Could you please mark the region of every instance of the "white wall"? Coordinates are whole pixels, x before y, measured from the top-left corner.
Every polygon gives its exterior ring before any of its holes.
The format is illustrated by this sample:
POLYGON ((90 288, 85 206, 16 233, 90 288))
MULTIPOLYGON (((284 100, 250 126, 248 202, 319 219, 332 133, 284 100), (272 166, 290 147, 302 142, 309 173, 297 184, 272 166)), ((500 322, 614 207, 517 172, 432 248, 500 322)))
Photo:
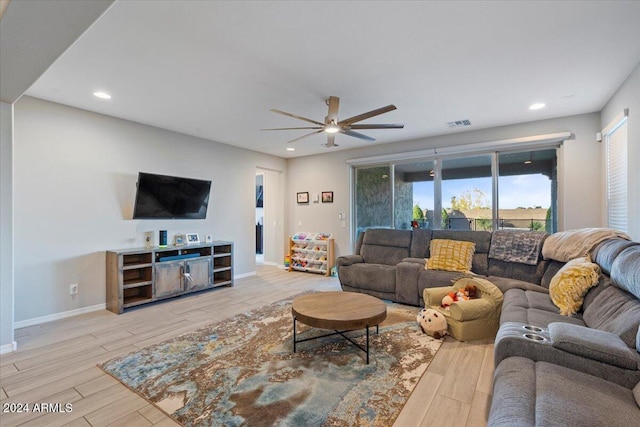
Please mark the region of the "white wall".
POLYGON ((14 280, 13 257, 13 183, 12 173, 13 169, 12 161, 13 129, 13 106, 0 101, 0 354, 14 350, 15 346, 14 339, 14 280))
POLYGON ((601 173, 600 144, 596 142, 595 135, 600 126, 599 113, 587 114, 455 134, 397 143, 364 147, 360 149, 332 152, 329 148, 326 154, 288 160, 288 174, 294 178, 288 188, 286 199, 289 220, 288 235, 301 231, 318 231, 334 233, 336 239, 337 255, 352 253, 351 237, 350 186, 350 167, 345 163, 348 159, 458 145, 569 131, 576 138, 565 142, 559 155, 559 228, 564 229, 599 226, 601 222, 600 197, 601 173), (295 200, 296 192, 308 191, 312 194, 327 191, 334 191, 334 204, 312 203, 308 205, 296 205, 295 200), (347 228, 343 228, 338 216, 338 212, 345 212, 347 228))
MULTIPOLYGON (((47 316, 105 304, 105 250, 143 246, 144 232, 168 229, 170 240, 176 232, 194 232, 213 235, 214 239, 235 241, 235 275, 252 274, 255 270, 255 173, 258 166, 275 170, 284 170, 287 162, 283 159, 28 97, 23 97, 15 106, 14 156, 15 320, 22 323, 47 316), (131 220, 138 171, 213 180, 207 220, 131 220), (71 283, 79 283, 79 293, 74 298, 68 294, 71 283)), ((285 218, 275 218, 281 225, 285 218)))
MULTIPOLYGON (((619 114, 626 108, 630 109, 627 123, 628 137, 628 158, 629 164, 628 171, 629 223, 628 234, 636 241, 640 241, 640 171, 638 167, 640 163, 640 62, 631 74, 602 110, 600 123, 602 130, 619 114)), ((602 189, 606 187, 606 175, 602 173, 602 189)), ((602 160, 605 161, 603 144, 602 160)), ((603 210, 603 218, 606 218, 606 214, 603 210)), ((603 171, 606 170, 603 163, 603 171)))

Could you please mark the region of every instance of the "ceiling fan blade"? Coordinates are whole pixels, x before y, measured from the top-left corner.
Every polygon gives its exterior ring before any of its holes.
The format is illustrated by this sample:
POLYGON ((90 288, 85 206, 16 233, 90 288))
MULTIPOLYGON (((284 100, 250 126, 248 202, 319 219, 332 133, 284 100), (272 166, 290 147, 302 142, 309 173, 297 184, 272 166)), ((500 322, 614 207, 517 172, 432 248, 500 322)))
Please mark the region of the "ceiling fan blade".
POLYGON ((326 120, 326 124, 333 122, 337 124, 338 120, 339 98, 334 96, 330 96, 327 102, 328 106, 328 114, 326 120))
POLYGON ((323 144, 323 146, 328 147, 335 147, 339 145, 335 144, 335 134, 327 134, 327 143, 325 144, 323 144))
POLYGON ((339 132, 356 138, 366 140, 371 142, 375 141, 375 138, 370 137, 360 133, 349 130, 342 130, 339 132))
POLYGON ((309 129, 323 129, 323 127, 316 126, 314 127, 299 127, 279 128, 273 128, 259 129, 262 131, 270 131, 289 130, 309 129))
POLYGON ((359 124, 354 124, 349 126, 349 129, 400 129, 404 128, 404 124, 365 124, 357 125, 359 124))
POLYGON ((310 133, 294 139, 287 142, 288 144, 291 143, 295 142, 310 136, 323 132, 323 129, 320 129, 320 130, 313 132, 310 133))
POLYGON ((386 113, 397 109, 394 105, 389 105, 384 107, 374 110, 343 120, 337 124, 341 126, 345 125, 349 125, 378 115, 386 113))
POLYGON ((276 113, 288 116, 294 118, 312 123, 320 126, 324 126, 325 124, 311 119, 300 116, 290 113, 275 109, 271 109, 270 111, 276 113))

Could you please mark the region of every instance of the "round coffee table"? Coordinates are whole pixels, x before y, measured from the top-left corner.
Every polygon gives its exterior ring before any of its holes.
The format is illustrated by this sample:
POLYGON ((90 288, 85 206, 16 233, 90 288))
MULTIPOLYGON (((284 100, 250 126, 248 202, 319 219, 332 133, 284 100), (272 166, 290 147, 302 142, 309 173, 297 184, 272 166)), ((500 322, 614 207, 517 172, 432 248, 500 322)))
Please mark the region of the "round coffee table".
POLYGON ((351 292, 320 292, 295 298, 292 305, 293 325, 293 350, 295 354, 297 343, 339 334, 366 353, 366 362, 369 363, 369 327, 376 326, 376 334, 378 330, 378 325, 387 317, 386 305, 379 299, 369 295, 351 292), (298 340, 296 332, 296 321, 315 328, 335 330, 334 333, 298 340), (366 346, 363 347, 344 334, 348 331, 366 328, 366 346))

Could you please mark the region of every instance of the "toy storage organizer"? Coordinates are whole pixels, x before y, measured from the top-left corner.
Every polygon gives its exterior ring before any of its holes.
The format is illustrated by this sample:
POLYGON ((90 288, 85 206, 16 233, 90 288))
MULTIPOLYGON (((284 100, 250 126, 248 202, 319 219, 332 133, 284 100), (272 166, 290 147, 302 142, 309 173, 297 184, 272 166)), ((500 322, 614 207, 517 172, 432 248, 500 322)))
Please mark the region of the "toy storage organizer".
POLYGON ((317 273, 323 274, 329 276, 334 265, 334 240, 329 233, 320 233, 298 232, 290 240, 289 255, 291 259, 289 270, 317 273))

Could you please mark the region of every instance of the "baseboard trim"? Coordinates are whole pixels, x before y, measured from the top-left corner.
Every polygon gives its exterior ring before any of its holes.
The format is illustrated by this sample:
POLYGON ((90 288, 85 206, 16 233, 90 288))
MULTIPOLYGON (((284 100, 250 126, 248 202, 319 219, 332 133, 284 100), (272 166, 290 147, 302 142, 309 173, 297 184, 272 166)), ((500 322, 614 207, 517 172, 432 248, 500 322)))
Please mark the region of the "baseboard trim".
POLYGON ((106 310, 106 303, 90 306, 64 312, 54 314, 31 319, 20 321, 14 322, 14 329, 17 329, 25 327, 31 326, 75 316, 95 311, 106 310))
POLYGON ((257 273, 256 271, 252 271, 252 272, 245 273, 234 275, 234 280, 257 275, 257 273))
POLYGON ((0 355, 13 352, 17 350, 17 343, 18 342, 14 341, 11 343, 0 346, 0 355))

